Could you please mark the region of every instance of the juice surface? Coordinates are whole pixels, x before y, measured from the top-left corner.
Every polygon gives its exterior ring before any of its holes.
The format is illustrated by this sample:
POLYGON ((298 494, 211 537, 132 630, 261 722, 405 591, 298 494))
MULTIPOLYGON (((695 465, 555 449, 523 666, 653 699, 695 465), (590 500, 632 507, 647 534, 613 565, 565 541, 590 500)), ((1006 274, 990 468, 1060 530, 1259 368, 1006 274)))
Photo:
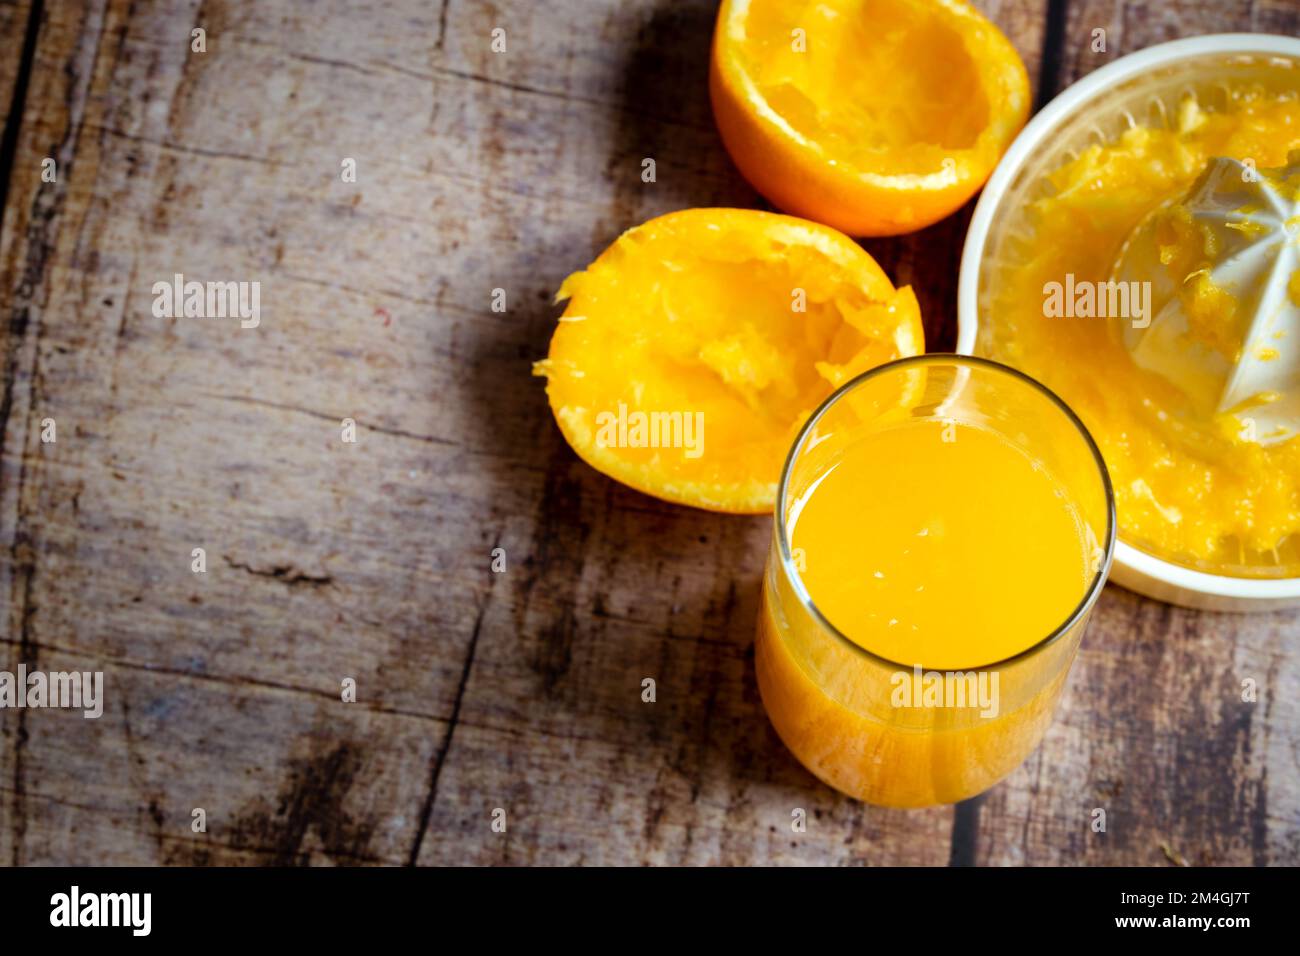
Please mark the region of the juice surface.
POLYGON ((947 670, 972 668, 1004 660, 1036 644, 1062 625, 1081 602, 1092 576, 1093 544, 1084 522, 1057 480, 1041 465, 1001 437, 979 426, 918 419, 884 428, 850 444, 824 475, 791 504, 788 522, 797 566, 814 605, 847 637, 877 655, 902 665, 947 670))

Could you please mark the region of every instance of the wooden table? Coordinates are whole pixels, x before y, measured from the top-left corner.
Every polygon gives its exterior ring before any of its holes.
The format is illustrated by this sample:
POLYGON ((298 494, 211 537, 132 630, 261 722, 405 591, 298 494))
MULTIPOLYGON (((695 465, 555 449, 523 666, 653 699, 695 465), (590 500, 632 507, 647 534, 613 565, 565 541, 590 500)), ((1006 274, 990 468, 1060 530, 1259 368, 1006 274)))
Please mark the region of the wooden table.
MULTIPOLYGON (((1107 587, 1045 743, 1010 779, 976 802, 914 813, 868 808, 820 786, 782 747, 764 716, 753 680, 752 637, 769 520, 718 516, 665 504, 611 482, 579 461, 562 440, 529 364, 546 353, 558 284, 631 224, 688 205, 761 205, 722 151, 708 105, 704 70, 716 3, 678 0, 329 0, 317 4, 158 0, 0 0, 0 102, 9 108, 2 147, 0 562, 4 669, 104 670, 107 704, 99 721, 56 709, 0 711, 0 861, 7 863, 464 863, 1275 864, 1300 862, 1300 615, 1224 616, 1181 610, 1107 587), (260 281, 261 325, 243 330, 236 319, 155 318, 151 286, 179 272, 188 279, 260 281), (641 702, 642 678, 657 680, 657 703, 641 702), (808 810, 807 833, 790 831, 795 807, 808 810), (1258 703, 1241 701, 1243 679, 1258 681, 1258 703), (490 52, 493 28, 506 29, 506 53, 490 52), (657 182, 641 182, 644 157, 657 160, 657 182), (342 419, 357 421, 357 442, 341 441, 342 419), (192 29, 205 29, 206 53, 191 52, 192 29), (1107 832, 1092 832, 1093 809, 1107 810, 1107 832), (44 158, 56 160, 57 181, 41 181, 44 158), (492 311, 493 289, 505 289, 507 312, 492 311), (193 548, 205 549, 206 572, 192 571, 193 548), (344 679, 356 680, 357 701, 341 700, 344 679)), ((1018 45, 1041 101, 1114 57, 1175 36, 1240 29, 1297 33, 1296 0, 1140 2, 993 0, 981 4, 1018 45), (1106 52, 1091 52, 1095 28, 1106 30, 1106 52)), ((918 290, 932 347, 952 347, 957 267, 970 209, 912 237, 866 243, 893 278, 918 290)))

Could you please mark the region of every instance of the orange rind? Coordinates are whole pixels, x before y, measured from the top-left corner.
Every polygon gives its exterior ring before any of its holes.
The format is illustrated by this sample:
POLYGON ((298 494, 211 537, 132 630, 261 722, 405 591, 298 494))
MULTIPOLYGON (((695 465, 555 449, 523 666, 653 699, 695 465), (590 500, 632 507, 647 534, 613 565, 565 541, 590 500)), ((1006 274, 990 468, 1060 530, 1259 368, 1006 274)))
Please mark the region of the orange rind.
POLYGON ((889 236, 920 230, 957 210, 979 190, 1028 117, 1031 91, 1025 67, 1014 47, 995 26, 964 0, 824 0, 814 3, 779 0, 724 0, 717 18, 710 71, 710 89, 715 117, 725 145, 740 171, 759 192, 785 212, 828 224, 853 236, 889 236))
POLYGON ((623 234, 586 269, 565 279, 556 300, 568 302, 552 338, 548 358, 535 364, 535 373, 546 378, 549 403, 566 441, 591 466, 622 483, 665 500, 722 512, 767 513, 773 509, 780 467, 802 423, 836 386, 878 364, 925 350, 920 310, 910 288, 896 289, 872 257, 848 237, 824 225, 777 214, 741 209, 692 209, 661 216, 623 234))

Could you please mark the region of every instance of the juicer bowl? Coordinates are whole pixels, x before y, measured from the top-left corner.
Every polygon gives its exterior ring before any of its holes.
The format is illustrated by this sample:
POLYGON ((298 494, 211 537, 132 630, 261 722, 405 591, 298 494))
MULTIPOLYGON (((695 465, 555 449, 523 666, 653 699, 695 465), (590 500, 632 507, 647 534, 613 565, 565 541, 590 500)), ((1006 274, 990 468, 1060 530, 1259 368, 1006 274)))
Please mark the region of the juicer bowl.
MULTIPOLYGON (((1191 91, 1212 104, 1231 82, 1248 81, 1281 90, 1300 90, 1300 39, 1262 34, 1217 34, 1168 42, 1119 58, 1065 89, 1029 122, 999 163, 978 201, 963 250, 958 287, 958 353, 991 356, 992 328, 980 325, 989 274, 1014 260, 1014 213, 1043 194, 1047 174, 1091 144, 1106 142, 1134 124, 1168 121, 1172 102, 1191 91)), ((1143 595, 1187 607, 1231 611, 1266 611, 1300 606, 1300 578, 1246 578, 1209 573, 1168 561, 1125 542, 1120 536, 1109 580, 1143 595)))

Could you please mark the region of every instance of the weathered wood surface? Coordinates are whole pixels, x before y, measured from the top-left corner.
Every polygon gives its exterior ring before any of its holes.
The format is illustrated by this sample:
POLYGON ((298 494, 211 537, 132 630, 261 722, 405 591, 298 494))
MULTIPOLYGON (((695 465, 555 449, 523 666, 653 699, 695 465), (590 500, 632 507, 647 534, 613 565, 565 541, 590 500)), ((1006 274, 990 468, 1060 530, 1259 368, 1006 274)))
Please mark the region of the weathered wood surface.
MULTIPOLYGON (((163 0, 0 2, 0 103, 12 104, 30 15, 39 27, 21 102, 8 112, 13 152, 0 243, 3 385, 0 472, 0 573, 4 668, 105 670, 108 703, 100 721, 56 711, 0 711, 0 860, 7 864, 128 863, 1261 863, 1300 863, 1300 616, 1235 617, 1183 611, 1107 588, 1046 742, 1005 784, 965 806, 907 813, 864 807, 819 786, 782 747, 764 717, 753 680, 752 634, 769 523, 674 508, 614 484, 576 460, 553 425, 529 362, 544 354, 557 310, 548 303, 559 282, 627 227, 671 208, 759 202, 725 158, 712 123, 703 79, 714 3, 629 0, 267 3, 163 0), (180 272, 193 279, 261 281, 262 322, 153 318, 151 284, 180 272), (1240 702, 1242 678, 1260 682, 1259 704, 1240 702), (790 833, 791 808, 808 808, 808 832, 790 833), (489 52, 490 30, 507 29, 507 53, 489 52), (58 183, 40 182, 42 158, 58 160, 58 183), (658 703, 641 703, 640 680, 657 679, 658 703), (657 183, 640 182, 640 159, 657 159, 657 183), (1108 809, 1108 833, 1090 832, 1093 808, 1108 809), (339 441, 344 417, 359 423, 357 444, 339 441), (207 53, 190 53, 192 28, 207 30, 207 53), (344 677, 357 679, 359 702, 339 700, 344 677), (57 443, 39 442, 42 419, 57 420, 57 443), (490 311, 492 289, 507 289, 508 313, 490 311), (492 548, 505 548, 508 571, 489 572, 492 548), (207 573, 190 571, 194 547, 207 549, 207 573), (343 159, 357 160, 357 184, 340 181, 343 159), (191 832, 195 807, 207 810, 208 833, 191 832), (506 833, 490 828, 494 808, 507 810, 506 833)), ((983 5, 1017 43, 1044 96, 1120 54, 1178 35, 1240 28, 1296 33, 1300 14, 1292 0, 1163 3, 1059 2, 1007 0, 983 5), (1088 49, 1096 27, 1108 30, 1107 53, 1088 49)), ((895 280, 917 287, 932 345, 952 345, 956 272, 969 209, 916 236, 867 243, 895 280)))

